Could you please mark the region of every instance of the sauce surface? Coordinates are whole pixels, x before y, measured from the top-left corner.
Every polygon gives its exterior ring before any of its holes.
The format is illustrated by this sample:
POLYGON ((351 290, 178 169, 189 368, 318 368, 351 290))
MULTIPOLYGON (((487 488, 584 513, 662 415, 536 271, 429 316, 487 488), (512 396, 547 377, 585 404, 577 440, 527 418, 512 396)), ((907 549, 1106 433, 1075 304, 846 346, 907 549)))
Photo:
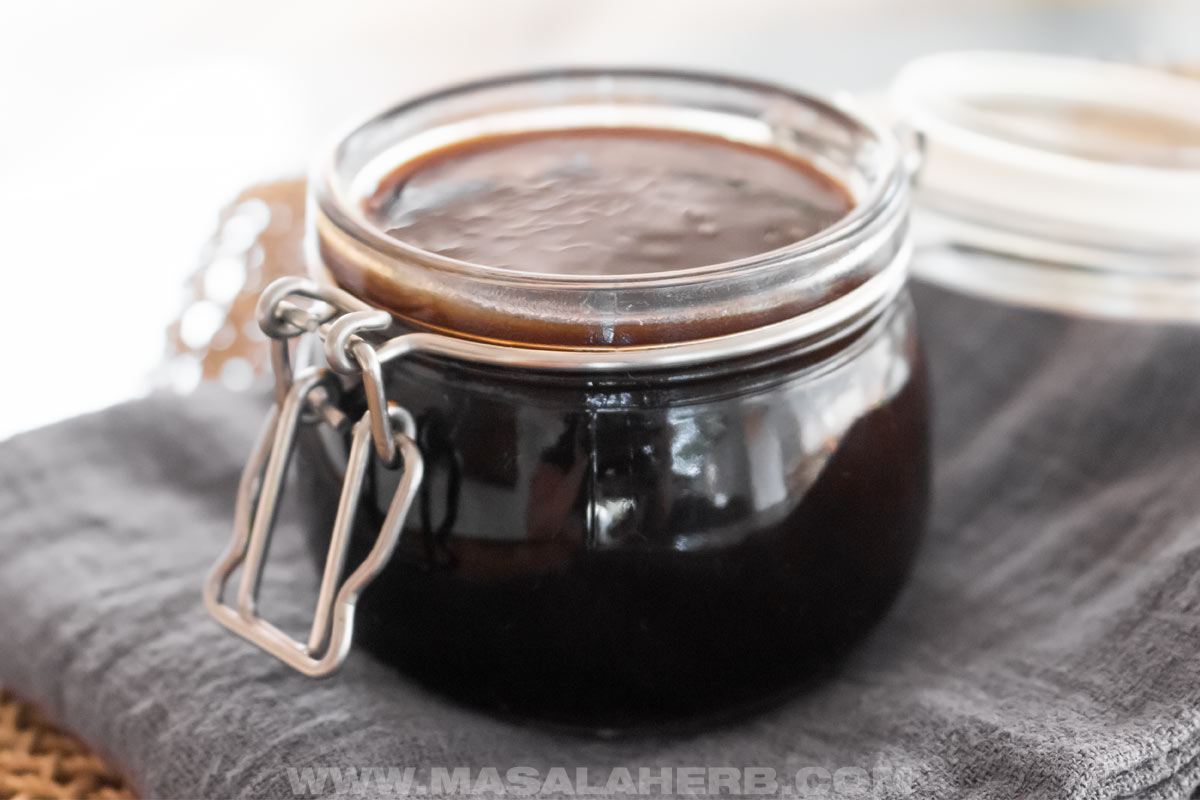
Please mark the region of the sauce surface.
POLYGON ((645 129, 617 128, 535 132, 493 136, 460 143, 403 164, 384 179, 363 207, 371 221, 393 237, 418 248, 477 264, 545 274, 572 275, 642 274, 692 268, 755 256, 805 239, 835 223, 854 206, 846 188, 805 161, 775 151, 701 134, 645 129))

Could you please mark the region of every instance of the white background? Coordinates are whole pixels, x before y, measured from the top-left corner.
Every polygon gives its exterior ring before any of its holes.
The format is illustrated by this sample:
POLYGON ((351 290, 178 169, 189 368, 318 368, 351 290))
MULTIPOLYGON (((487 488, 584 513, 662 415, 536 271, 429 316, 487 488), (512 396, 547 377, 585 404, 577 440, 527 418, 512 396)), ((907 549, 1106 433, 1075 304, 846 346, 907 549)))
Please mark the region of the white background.
POLYGON ((10 2, 0 12, 0 198, 4 377, 0 381, 0 436, 134 396, 148 387, 148 375, 164 353, 164 329, 179 311, 181 285, 214 225, 219 207, 250 181, 297 172, 348 119, 421 90, 468 77, 535 66, 592 63, 688 66, 739 73, 821 90, 882 88, 899 63, 925 51, 971 47, 1001 47, 1068 52, 1132 60, 1200 62, 1200 3, 1193 0, 1106 2, 888 2, 881 0, 428 0, 357 0, 325 3, 217 0, 80 2, 10 2))

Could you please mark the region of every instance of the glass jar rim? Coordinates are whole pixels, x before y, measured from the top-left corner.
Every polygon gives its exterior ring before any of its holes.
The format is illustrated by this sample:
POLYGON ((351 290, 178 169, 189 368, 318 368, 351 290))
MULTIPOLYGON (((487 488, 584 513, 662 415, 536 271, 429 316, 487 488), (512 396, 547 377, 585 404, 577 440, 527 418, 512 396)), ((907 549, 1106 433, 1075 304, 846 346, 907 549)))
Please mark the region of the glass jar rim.
POLYGON ((890 298, 905 276, 911 248, 907 225, 910 164, 893 134, 848 109, 807 94, 756 81, 700 73, 665 70, 580 68, 541 71, 491 78, 445 89, 391 107, 345 133, 312 177, 308 244, 309 271, 392 313, 402 325, 463 338, 563 349, 607 349, 717 339, 800 317, 833 328, 890 298), (422 249, 390 236, 370 222, 363 204, 396 166, 445 147, 499 133, 634 127, 712 135, 805 161, 842 183, 855 202, 846 216, 810 238, 748 258, 662 272, 610 275, 567 275, 479 265, 422 249))
POLYGON ((344 232, 382 254, 477 279, 547 287, 556 285, 618 287, 625 286, 662 286, 730 273, 772 268, 785 260, 816 257, 862 230, 887 205, 890 196, 906 187, 909 176, 902 147, 889 130, 837 101, 768 82, 702 71, 647 68, 568 67, 520 72, 479 79, 436 90, 388 107, 349 127, 336 137, 336 143, 316 166, 311 179, 319 211, 344 232), (604 79, 609 77, 660 80, 698 84, 723 85, 767 95, 808 108, 856 128, 875 141, 885 162, 865 194, 855 197, 852 209, 832 224, 807 238, 750 256, 688 268, 608 275, 555 274, 481 264, 426 250, 389 235, 362 213, 361 198, 350 197, 338 181, 338 164, 348 142, 366 130, 439 101, 464 96, 494 88, 567 79, 604 79))

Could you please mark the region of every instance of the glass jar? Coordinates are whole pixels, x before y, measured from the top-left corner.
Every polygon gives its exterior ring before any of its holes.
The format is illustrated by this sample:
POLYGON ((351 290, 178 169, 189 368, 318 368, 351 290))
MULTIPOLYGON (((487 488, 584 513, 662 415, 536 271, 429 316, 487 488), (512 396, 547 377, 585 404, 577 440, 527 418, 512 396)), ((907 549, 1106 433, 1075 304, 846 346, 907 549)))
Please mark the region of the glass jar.
POLYGON ((278 406, 242 482, 235 542, 208 584, 207 605, 223 623, 309 674, 325 674, 340 663, 353 636, 363 648, 440 692, 508 715, 592 729, 669 725, 744 712, 821 676, 880 619, 903 583, 925 524, 929 480, 926 378, 906 281, 910 165, 894 136, 827 102, 770 85, 688 73, 575 69, 510 77, 442 91, 388 110, 349 132, 310 181, 310 280, 287 280, 264 293, 259 316, 275 341, 278 406), (815 236, 748 259, 651 274, 565 277, 471 264, 410 246, 372 225, 362 206, 388 169, 449 144, 504 133, 608 126, 709 134, 803 159, 839 181, 853 195, 853 211, 815 236), (316 623, 305 646, 255 616, 253 600, 292 443, 299 442, 297 476, 313 551, 325 567, 316 623), (244 575, 236 609, 221 602, 221 586, 239 564, 244 575), (296 359, 331 371, 292 370, 296 359), (304 340, 297 356, 286 345, 296 336, 304 340))
POLYGON ((1195 219, 1200 196, 1200 82, 1147 67, 1043 54, 995 52, 951 52, 927 56, 910 63, 896 76, 891 93, 893 112, 922 142, 923 159, 916 185, 914 273, 923 280, 957 291, 1009 304, 1080 316, 1174 323, 1200 322, 1200 228, 1195 219))

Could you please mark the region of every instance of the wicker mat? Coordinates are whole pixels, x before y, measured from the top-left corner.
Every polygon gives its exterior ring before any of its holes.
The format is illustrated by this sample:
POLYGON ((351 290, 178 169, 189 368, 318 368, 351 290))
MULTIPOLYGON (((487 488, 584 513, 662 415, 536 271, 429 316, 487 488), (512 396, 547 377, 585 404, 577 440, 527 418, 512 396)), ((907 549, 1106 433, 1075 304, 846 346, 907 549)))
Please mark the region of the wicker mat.
POLYGON ((135 796, 121 777, 77 739, 54 728, 32 708, 0 688, 0 800, 30 800, 45 798, 49 800, 117 800, 135 796))

